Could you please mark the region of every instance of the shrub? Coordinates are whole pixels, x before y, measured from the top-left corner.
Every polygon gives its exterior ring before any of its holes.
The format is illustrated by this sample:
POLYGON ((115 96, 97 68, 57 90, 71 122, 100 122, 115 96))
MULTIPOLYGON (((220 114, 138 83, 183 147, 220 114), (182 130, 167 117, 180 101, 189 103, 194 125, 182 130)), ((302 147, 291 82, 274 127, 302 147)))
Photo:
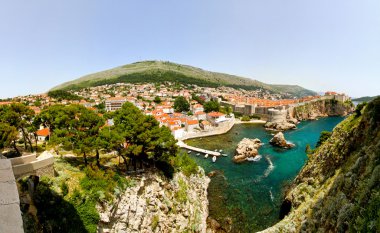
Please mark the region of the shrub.
POLYGON ((182 181, 181 177, 178 181, 179 187, 178 191, 175 193, 175 197, 177 201, 181 203, 185 203, 187 200, 187 185, 183 179, 182 181))
POLYGON ((179 156, 174 157, 174 162, 173 160, 174 167, 178 170, 183 172, 186 176, 190 176, 192 174, 196 174, 198 171, 198 165, 187 153, 183 152, 178 155, 179 156))
POLYGON ((62 181, 60 186, 62 193, 63 196, 66 196, 69 192, 69 188, 66 182, 64 181, 62 181))
POLYGON ((246 115, 244 115, 241 119, 241 121, 250 121, 250 117, 246 115))
POLYGON ((322 131, 319 139, 316 145, 317 148, 323 144, 323 142, 325 142, 332 134, 332 132, 326 131, 322 131))
POLYGON ((361 116, 362 113, 361 112, 363 108, 367 105, 367 102, 363 102, 359 104, 356 106, 355 112, 355 116, 361 116))
POLYGON ((158 215, 154 215, 152 219, 152 221, 151 226, 153 232, 157 227, 159 222, 159 216, 158 215))

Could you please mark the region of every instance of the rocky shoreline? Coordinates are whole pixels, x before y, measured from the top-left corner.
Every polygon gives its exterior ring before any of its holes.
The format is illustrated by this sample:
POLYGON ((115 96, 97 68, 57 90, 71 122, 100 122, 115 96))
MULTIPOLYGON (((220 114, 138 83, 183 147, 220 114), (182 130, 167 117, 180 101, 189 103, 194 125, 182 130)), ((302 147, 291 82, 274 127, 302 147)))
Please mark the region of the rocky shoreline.
POLYGON ((101 219, 98 228, 98 232, 116 232, 120 233, 127 232, 182 232, 186 231, 197 232, 206 232, 207 228, 208 207, 207 190, 210 179, 204 173, 203 169, 200 168, 199 174, 188 177, 181 173, 176 173, 171 181, 155 172, 148 173, 136 180, 136 185, 126 190, 112 205, 106 206, 97 206, 101 219))

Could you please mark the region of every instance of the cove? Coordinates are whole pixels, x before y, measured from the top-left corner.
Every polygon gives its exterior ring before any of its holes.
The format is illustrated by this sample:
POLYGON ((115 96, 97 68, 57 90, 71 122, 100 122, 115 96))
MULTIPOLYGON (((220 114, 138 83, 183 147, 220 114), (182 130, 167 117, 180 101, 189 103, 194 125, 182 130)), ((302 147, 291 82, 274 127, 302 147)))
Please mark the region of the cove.
POLYGON ((269 143, 273 133, 265 130, 262 124, 237 124, 227 134, 187 140, 186 144, 210 150, 222 149, 229 157, 219 157, 216 162, 212 163, 211 158, 206 159, 201 155, 197 156, 195 152, 190 154, 200 166, 204 168, 206 174, 212 171, 216 171, 216 175, 212 177, 208 190, 209 210, 209 216, 217 220, 228 232, 253 232, 262 230, 273 225, 279 221, 279 215, 284 189, 295 177, 307 160, 305 148, 308 143, 314 148, 322 130, 332 131, 335 126, 345 118, 342 117, 330 117, 312 121, 304 121, 297 125, 297 129, 284 132, 285 138, 297 146, 288 150, 271 147, 269 143), (236 164, 231 160, 237 145, 244 137, 251 138, 259 138, 264 144, 259 150, 259 154, 263 156, 258 162, 246 162, 242 164, 236 164))

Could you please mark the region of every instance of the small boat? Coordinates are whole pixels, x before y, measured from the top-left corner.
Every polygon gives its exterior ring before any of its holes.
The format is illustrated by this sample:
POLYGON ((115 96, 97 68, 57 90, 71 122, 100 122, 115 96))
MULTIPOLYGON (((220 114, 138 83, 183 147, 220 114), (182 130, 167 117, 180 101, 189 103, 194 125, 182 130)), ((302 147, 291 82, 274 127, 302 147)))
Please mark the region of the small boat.
POLYGON ((251 161, 255 162, 259 161, 262 157, 261 155, 258 155, 252 158, 252 157, 247 158, 247 161, 251 161))
POLYGON ((189 150, 188 153, 189 154, 192 152, 189 150))
POLYGON ((213 156, 212 161, 215 162, 216 160, 216 156, 213 156))
POLYGON ((224 153, 223 155, 222 153, 222 156, 227 157, 228 155, 224 153))
POLYGON ((200 154, 201 153, 197 153, 196 156, 199 156, 200 154))
POLYGON ((216 149, 213 151, 217 152, 219 150, 216 149))
POLYGON ((208 158, 208 154, 207 153, 204 157, 204 158, 208 158))
POLYGON ((220 149, 219 152, 222 152, 224 150, 220 149))

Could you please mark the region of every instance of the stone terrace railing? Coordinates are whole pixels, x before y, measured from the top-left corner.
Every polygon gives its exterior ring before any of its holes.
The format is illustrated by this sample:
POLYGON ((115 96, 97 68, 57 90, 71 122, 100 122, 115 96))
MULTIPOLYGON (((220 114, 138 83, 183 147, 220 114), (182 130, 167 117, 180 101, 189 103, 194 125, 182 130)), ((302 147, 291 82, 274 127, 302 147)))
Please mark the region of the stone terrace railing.
POLYGON ((0 159, 0 232, 8 233, 23 233, 23 223, 21 215, 20 206, 19 196, 15 179, 12 169, 12 165, 9 159, 0 159))
POLYGON ((45 152, 40 155, 41 156, 36 157, 36 154, 32 154, 20 157, 10 159, 11 161, 14 174, 16 180, 24 176, 31 175, 41 176, 42 175, 49 175, 53 176, 54 174, 54 170, 53 166, 54 162, 54 158, 53 155, 45 151, 45 152))

